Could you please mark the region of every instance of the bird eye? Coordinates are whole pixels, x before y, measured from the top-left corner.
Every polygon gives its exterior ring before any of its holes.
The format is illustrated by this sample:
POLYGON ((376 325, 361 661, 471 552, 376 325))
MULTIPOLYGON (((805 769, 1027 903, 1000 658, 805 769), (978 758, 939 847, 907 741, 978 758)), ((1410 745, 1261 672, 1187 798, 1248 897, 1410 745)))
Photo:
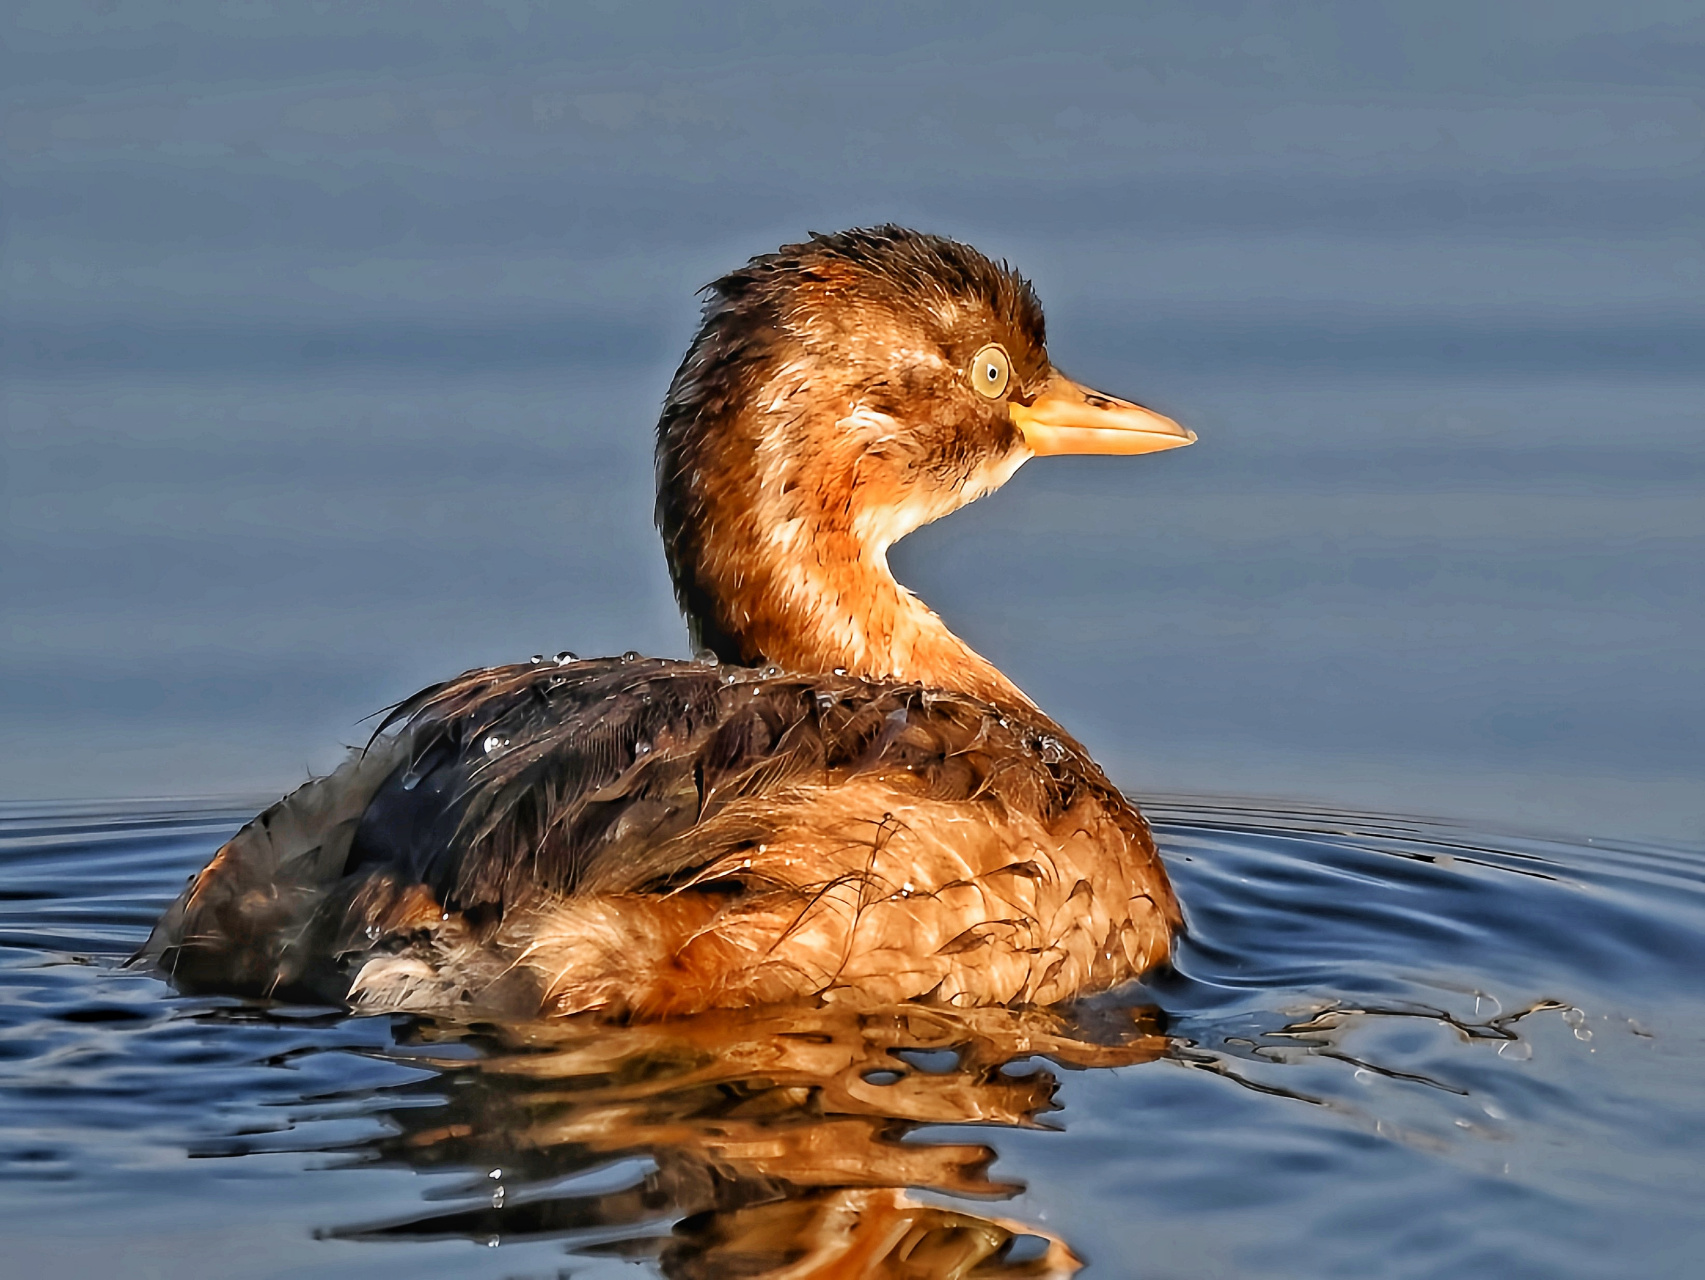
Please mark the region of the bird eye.
POLYGON ((970 378, 973 388, 984 397, 996 400, 1004 394, 1008 386, 1011 374, 1009 356, 999 344, 989 344, 980 349, 973 358, 970 368, 970 378))

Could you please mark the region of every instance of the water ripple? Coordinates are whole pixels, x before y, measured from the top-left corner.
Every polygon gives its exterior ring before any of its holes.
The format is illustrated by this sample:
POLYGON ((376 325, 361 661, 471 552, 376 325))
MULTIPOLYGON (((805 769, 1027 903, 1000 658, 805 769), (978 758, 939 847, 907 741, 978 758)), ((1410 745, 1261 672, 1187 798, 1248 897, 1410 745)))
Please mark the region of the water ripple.
POLYGON ((1062 1016, 1046 1013, 752 1011, 648 1028, 450 1026, 178 995, 122 963, 187 876, 252 810, 225 804, 0 807, 0 1221, 26 1271, 133 1274, 143 1260, 178 1275, 411 1273, 503 1276, 618 1273, 637 1261, 671 1276, 766 1275, 785 1265, 843 1266, 862 1249, 918 1275, 1066 1276, 1086 1260, 1100 1274, 1410 1275, 1680 1273, 1705 1239, 1696 1192, 1704 1167, 1705 851, 1546 839, 1414 819, 1175 798, 1147 804, 1189 919, 1170 972, 1062 1016))

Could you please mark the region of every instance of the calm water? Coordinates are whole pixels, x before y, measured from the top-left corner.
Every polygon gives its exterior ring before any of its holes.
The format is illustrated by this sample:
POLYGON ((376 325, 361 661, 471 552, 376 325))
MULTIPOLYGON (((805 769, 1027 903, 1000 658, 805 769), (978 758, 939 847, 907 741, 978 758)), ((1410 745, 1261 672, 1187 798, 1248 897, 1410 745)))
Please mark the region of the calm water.
POLYGON ((600 1275, 748 1276, 863 1249, 897 1248, 922 1276, 1062 1274, 1080 1258, 1099 1276, 1682 1275, 1705 1243, 1705 1071, 1705 849, 1536 839, 1414 819, 1174 800, 1149 806, 1191 920, 1174 975, 1064 1019, 994 1011, 980 1017, 757 1015, 606 1031, 448 1026, 180 996, 122 962, 187 875, 247 816, 234 806, 7 806, 0 830, 0 1229, 19 1274, 147 1276, 600 1275))

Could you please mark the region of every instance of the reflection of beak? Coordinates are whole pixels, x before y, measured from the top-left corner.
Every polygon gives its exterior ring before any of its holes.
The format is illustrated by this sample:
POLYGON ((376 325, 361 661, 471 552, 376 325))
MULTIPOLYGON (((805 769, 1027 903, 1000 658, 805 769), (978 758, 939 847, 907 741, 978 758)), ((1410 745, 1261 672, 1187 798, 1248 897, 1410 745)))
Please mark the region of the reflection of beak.
POLYGON ((1139 405, 1086 388, 1055 370, 1030 405, 1009 404, 1010 416, 1032 454, 1039 456, 1066 454, 1101 454, 1136 455, 1180 447, 1195 442, 1196 434, 1164 416, 1139 405))

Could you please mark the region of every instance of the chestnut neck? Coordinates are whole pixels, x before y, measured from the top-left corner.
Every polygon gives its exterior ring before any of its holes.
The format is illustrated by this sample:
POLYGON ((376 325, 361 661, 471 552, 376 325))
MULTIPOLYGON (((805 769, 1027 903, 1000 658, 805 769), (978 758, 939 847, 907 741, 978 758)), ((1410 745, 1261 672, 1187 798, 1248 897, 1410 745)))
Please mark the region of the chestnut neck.
POLYGON ((892 494, 880 502, 859 479, 856 464, 849 468, 802 447, 771 454, 788 458, 785 480, 739 465, 758 451, 738 450, 734 465, 714 469, 689 467, 669 478, 686 488, 662 491, 660 508, 687 518, 665 522, 665 539, 677 591, 695 645, 711 649, 723 662, 778 666, 798 673, 841 672, 873 680, 904 682, 970 694, 989 702, 1029 709, 1033 704, 1004 674, 957 636, 917 597, 895 579, 887 563, 888 544, 938 512, 920 517, 892 494))
MULTIPOLYGON (((842 672, 872 680, 902 682, 965 693, 995 704, 1030 708, 1032 702, 990 662, 952 632, 926 604, 896 580, 886 564, 885 549, 857 546, 819 531, 809 555, 786 559, 749 556, 734 573, 739 586, 719 611, 744 663, 771 663, 794 672, 842 672)), ((740 549, 732 549, 732 559, 741 562, 740 549)))

